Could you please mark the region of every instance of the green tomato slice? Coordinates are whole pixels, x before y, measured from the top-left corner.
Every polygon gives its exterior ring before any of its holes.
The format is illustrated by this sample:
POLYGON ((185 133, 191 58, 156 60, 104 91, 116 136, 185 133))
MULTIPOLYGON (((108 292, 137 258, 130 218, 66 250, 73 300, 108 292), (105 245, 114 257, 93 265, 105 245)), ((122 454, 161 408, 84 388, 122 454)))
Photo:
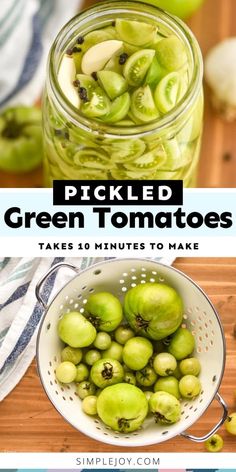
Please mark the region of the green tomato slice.
POLYGON ((80 166, 95 169, 107 169, 108 165, 110 164, 110 160, 108 156, 107 156, 101 152, 92 148, 88 148, 79 151, 75 154, 74 159, 74 163, 78 166, 80 166))
POLYGON ((187 55, 184 44, 182 42, 177 36, 172 35, 160 41, 155 45, 156 55, 157 53, 157 58, 162 67, 170 71, 177 71, 183 67, 187 62, 187 55))
POLYGON ((139 88, 133 92, 131 99, 131 111, 134 116, 135 117, 143 122, 149 122, 155 120, 159 117, 159 112, 155 105, 150 87, 148 85, 139 88))
POLYGON ((82 54, 82 51, 77 51, 79 52, 74 52, 72 55, 76 70, 77 73, 80 73, 81 71, 82 54))
POLYGON ((85 35, 84 39, 84 43, 79 47, 81 48, 83 53, 84 53, 93 46, 101 42, 113 39, 115 39, 113 29, 111 32, 111 29, 103 28, 105 29, 95 30, 85 35))
POLYGON ((119 62, 120 55, 121 53, 121 51, 119 55, 113 55, 106 64, 104 68, 104 71, 112 71, 117 73, 118 74, 122 75, 123 71, 123 64, 122 66, 119 62))
POLYGON ((146 148, 145 144, 142 140, 138 139, 132 139, 128 140, 113 140, 110 145, 106 146, 106 150, 108 154, 114 162, 119 163, 124 163, 136 158, 140 157, 144 152, 146 148))
POLYGON ((99 87, 96 88, 96 89, 91 92, 91 98, 88 102, 82 103, 80 108, 82 113, 87 117, 100 117, 105 115, 109 113, 110 109, 110 102, 107 96, 103 90, 99 87))
POLYGON ((142 46, 146 44, 154 41, 157 31, 157 27, 151 24, 137 21, 133 21, 121 19, 117 19, 115 27, 118 34, 120 38, 128 43, 138 46, 142 46))
POLYGON ((160 81, 155 90, 154 94, 154 98, 156 105, 160 112, 164 114, 169 112, 170 110, 174 108, 177 103, 178 99, 179 89, 181 80, 180 75, 176 72, 172 72, 166 76, 160 81))
POLYGON ((81 87, 86 89, 88 98, 91 99, 92 97, 92 92, 98 87, 97 83, 91 76, 84 74, 78 74, 77 73, 76 78, 79 82, 81 87))
POLYGON ((128 92, 127 92, 122 95, 118 97, 112 102, 111 106, 110 111, 107 115, 102 118, 105 122, 109 123, 113 123, 115 124, 124 118, 125 118, 129 110, 130 106, 130 97, 128 92))
POLYGON ((114 180, 149 180, 153 178, 153 171, 129 171, 125 169, 112 169, 111 171, 111 175, 114 180))
POLYGON ((182 157, 182 155, 180 147, 176 138, 174 138, 170 140, 163 141, 162 145, 166 156, 166 159, 162 168, 164 170, 174 171, 183 167, 184 165, 182 157))
POLYGON ((166 75, 167 71, 160 65, 155 55, 147 74, 145 81, 145 83, 151 86, 154 86, 158 84, 162 78, 166 75))
POLYGON ((155 55, 155 51, 151 49, 144 49, 136 52, 129 57, 126 62, 124 66, 123 73, 129 85, 137 87, 143 83, 144 79, 149 68, 155 55))
POLYGON ((99 83, 101 86, 105 91, 111 100, 113 100, 126 92, 128 88, 128 85, 125 79, 119 74, 113 71, 109 71, 103 70, 97 73, 99 83))
POLYGON ((159 155, 153 152, 149 152, 145 154, 144 154, 140 157, 132 161, 125 164, 124 165, 126 169, 136 171, 140 170, 141 171, 156 169, 157 169, 165 162, 166 158, 165 154, 163 153, 159 155))
POLYGON ((124 119, 120 121, 119 121, 113 124, 117 125, 115 126, 127 127, 131 127, 135 125, 135 123, 130 119, 124 119))

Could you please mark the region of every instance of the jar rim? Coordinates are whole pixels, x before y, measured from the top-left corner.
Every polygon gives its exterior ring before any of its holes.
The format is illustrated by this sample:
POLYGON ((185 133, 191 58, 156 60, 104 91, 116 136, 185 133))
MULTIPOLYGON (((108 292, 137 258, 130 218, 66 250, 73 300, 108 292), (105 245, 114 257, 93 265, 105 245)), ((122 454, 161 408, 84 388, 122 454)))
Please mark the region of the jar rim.
MULTIPOLYGON (((55 39, 50 51, 48 61, 48 84, 57 103, 62 113, 67 115, 68 121, 72 122, 75 126, 80 127, 86 132, 92 132, 96 135, 114 139, 118 137, 123 139, 132 137, 141 138, 158 131, 162 133, 169 127, 187 113, 196 99, 201 89, 203 77, 203 61, 201 51, 198 43, 194 35, 188 26, 180 19, 155 6, 138 1, 131 0, 110 2, 106 0, 97 4, 82 11, 72 18, 60 31, 55 39), (192 56, 193 68, 191 80, 189 84, 187 92, 177 105, 169 112, 157 120, 146 124, 136 125, 129 127, 117 126, 99 122, 82 116, 62 92, 58 81, 57 72, 58 74, 56 56, 63 51, 61 47, 66 35, 70 38, 69 34, 77 23, 78 28, 86 25, 87 20, 91 21, 93 16, 97 23, 106 13, 133 13, 154 20, 161 20, 163 24, 173 29, 174 32, 181 36, 189 50, 192 56), (142 10, 145 4, 145 11, 142 10)), ((68 49, 68 44, 62 48, 68 49)))

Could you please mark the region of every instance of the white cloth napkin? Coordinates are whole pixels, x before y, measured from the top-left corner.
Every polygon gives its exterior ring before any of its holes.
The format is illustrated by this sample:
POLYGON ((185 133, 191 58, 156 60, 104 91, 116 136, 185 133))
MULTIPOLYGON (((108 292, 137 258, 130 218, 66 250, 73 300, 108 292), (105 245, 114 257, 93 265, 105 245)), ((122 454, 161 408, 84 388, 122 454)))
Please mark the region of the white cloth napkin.
POLYGON ((82 4, 82 0, 1 0, 0 11, 0 107, 19 104, 30 105, 40 97, 44 83, 47 58, 52 42, 63 25, 76 14, 82 4))
MULTIPOLYGON (((79 268, 84 269, 90 265, 103 260, 100 258, 87 258, 8 258, 0 259, 0 401, 4 399, 17 384, 23 376, 35 356, 36 340, 39 325, 41 317, 44 311, 41 305, 37 301, 35 295, 35 288, 37 283, 50 267, 58 262, 65 261, 79 268)), ((59 289, 69 281, 74 274, 70 269, 62 268, 50 276, 42 287, 43 297, 47 304, 59 289)), ((158 258, 158 260, 166 264, 171 264, 173 259, 162 259, 158 258)))

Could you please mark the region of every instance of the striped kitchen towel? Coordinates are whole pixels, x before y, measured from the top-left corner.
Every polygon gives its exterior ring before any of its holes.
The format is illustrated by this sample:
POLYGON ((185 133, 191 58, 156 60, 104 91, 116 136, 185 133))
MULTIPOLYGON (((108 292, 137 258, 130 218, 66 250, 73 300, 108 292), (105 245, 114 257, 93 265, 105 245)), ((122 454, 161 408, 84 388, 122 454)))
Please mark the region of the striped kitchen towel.
POLYGON ((80 9, 83 0, 1 0, 0 5, 0 108, 9 105, 16 105, 21 104, 30 105, 36 101, 40 96, 42 91, 45 75, 47 56, 53 40, 63 25, 80 9))
MULTIPOLYGON (((0 260, 0 401, 15 387, 22 377, 35 356, 35 351, 37 331, 40 320, 44 310, 35 298, 35 286, 40 279, 47 271, 51 266, 59 262, 64 261, 64 258, 22 258, 5 258, 0 260)), ((46 302, 65 284, 70 280, 74 273, 70 269, 64 268, 59 271, 51 275, 43 287, 43 298, 46 302)), ((97 262, 102 259, 90 258, 78 258, 68 259, 67 257, 66 261, 84 270, 89 265, 97 262)))
MULTIPOLYGON (((41 305, 37 301, 35 295, 35 288, 37 283, 50 267, 59 262, 65 261, 74 265, 82 270, 95 263, 105 260, 101 258, 58 258, 0 258, 0 402, 14 388, 23 376, 35 356, 37 331, 42 315, 44 311, 41 305)), ((53 273, 47 280, 42 288, 42 298, 48 303, 58 290, 68 282, 74 274, 69 268, 63 268, 53 273)), ((171 265, 174 259, 157 258, 160 262, 171 265)))

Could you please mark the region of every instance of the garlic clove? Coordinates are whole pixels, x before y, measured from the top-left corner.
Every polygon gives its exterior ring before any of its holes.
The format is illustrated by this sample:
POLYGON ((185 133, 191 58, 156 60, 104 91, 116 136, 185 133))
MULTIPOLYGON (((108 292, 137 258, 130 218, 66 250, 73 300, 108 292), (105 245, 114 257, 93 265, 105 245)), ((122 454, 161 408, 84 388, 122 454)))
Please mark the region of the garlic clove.
POLYGON ((69 56, 64 55, 61 62, 58 75, 58 81, 61 88, 63 92, 67 99, 71 102, 74 107, 79 108, 80 104, 80 99, 78 94, 78 90, 74 87, 73 82, 75 79, 76 74, 76 70, 73 58, 69 56))
POLYGON ((231 37, 216 45, 207 55, 205 61, 205 76, 206 80, 213 92, 212 101, 213 105, 223 116, 226 120, 231 121, 236 119, 236 37, 231 37))
POLYGON ((113 55, 117 53, 123 47, 123 42, 118 40, 108 40, 97 44, 88 49, 85 53, 82 59, 81 68, 83 73, 88 75, 94 72, 97 72, 103 69, 105 65, 110 59, 113 55))

